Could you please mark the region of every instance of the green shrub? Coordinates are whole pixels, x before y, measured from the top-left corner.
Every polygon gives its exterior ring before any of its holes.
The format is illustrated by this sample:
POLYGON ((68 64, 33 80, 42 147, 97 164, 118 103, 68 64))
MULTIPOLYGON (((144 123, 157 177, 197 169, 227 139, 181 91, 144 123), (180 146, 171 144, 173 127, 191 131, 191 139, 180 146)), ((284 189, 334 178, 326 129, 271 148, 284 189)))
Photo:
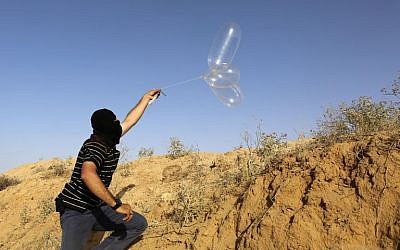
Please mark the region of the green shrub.
POLYGON ((400 72, 398 72, 398 73, 394 80, 393 81, 390 89, 383 88, 381 91, 384 95, 389 96, 394 98, 396 100, 392 100, 391 102, 393 105, 395 107, 399 109, 400 109, 400 72))
POLYGON ((274 157, 287 145, 286 138, 286 134, 282 134, 278 135, 278 134, 274 132, 270 134, 268 134, 263 132, 261 133, 260 133, 258 146, 256 149, 256 154, 261 158, 265 160, 265 159, 270 157, 274 157))
POLYGON ((6 189, 7 187, 19 184, 21 181, 15 177, 9 177, 5 175, 0 175, 0 191, 6 189))
POLYGON ((154 155, 154 150, 153 148, 149 148, 141 147, 138 152, 138 157, 141 158, 146 157, 150 157, 154 155))
POLYGON ((177 199, 173 201, 173 205, 174 209, 171 213, 167 214, 167 218, 168 218, 179 224, 181 228, 191 222, 199 218, 200 214, 204 213, 205 206, 203 194, 202 190, 200 190, 199 186, 193 186, 191 187, 182 187, 180 193, 179 191, 177 195, 177 199))
POLYGON ((334 142, 343 138, 346 138, 350 136, 359 136, 368 135, 376 132, 399 127, 399 118, 400 112, 398 108, 396 108, 392 102, 388 103, 383 101, 378 102, 374 102, 371 97, 363 96, 356 100, 353 100, 350 105, 344 103, 340 104, 338 108, 334 109, 327 109, 324 115, 324 119, 318 123, 318 129, 314 133, 315 136, 325 142, 334 142))
POLYGON ((286 134, 270 133, 266 133, 262 128, 262 121, 260 121, 257 126, 256 132, 252 133, 246 131, 242 133, 242 139, 244 143, 246 149, 246 154, 242 158, 244 159, 237 161, 237 165, 241 165, 243 161, 245 166, 244 173, 244 179, 248 180, 253 176, 259 174, 265 170, 267 160, 271 160, 274 158, 279 156, 283 152, 287 145, 286 138, 286 134))
POLYGON ((168 151, 167 157, 171 159, 176 159, 189 154, 190 152, 190 150, 188 150, 180 139, 175 137, 171 137, 170 140, 170 145, 168 151))

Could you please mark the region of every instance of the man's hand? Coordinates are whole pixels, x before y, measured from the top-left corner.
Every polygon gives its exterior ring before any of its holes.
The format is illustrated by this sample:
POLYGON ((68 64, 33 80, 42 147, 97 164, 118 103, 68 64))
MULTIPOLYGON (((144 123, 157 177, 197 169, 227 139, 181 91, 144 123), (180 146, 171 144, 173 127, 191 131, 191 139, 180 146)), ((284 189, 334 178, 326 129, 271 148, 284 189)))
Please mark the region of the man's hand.
POLYGON ((149 91, 145 94, 144 95, 137 104, 128 114, 125 119, 121 124, 122 130, 122 136, 128 132, 131 128, 133 126, 136 124, 143 114, 150 101, 155 98, 161 93, 161 89, 155 89, 150 91, 149 91))
POLYGON ((150 101, 157 97, 160 94, 161 90, 159 89, 153 89, 155 90, 151 90, 146 93, 143 97, 143 99, 144 99, 149 102, 150 101))
POLYGON ((117 213, 125 215, 126 216, 122 219, 125 221, 130 221, 132 219, 133 215, 133 211, 130 205, 128 204, 122 204, 120 207, 115 210, 117 213))

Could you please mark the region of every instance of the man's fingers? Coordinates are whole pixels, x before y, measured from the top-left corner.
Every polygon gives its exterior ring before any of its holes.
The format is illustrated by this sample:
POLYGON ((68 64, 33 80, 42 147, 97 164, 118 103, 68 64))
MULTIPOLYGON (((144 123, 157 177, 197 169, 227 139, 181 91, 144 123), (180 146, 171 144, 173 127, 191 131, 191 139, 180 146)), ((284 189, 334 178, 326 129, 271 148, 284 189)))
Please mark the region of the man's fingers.
POLYGON ((127 213, 123 219, 123 221, 128 221, 130 215, 128 214, 127 213))
POLYGON ((122 220, 126 221, 130 221, 131 220, 133 216, 130 214, 129 214, 122 220))
POLYGON ((132 219, 133 215, 133 211, 129 205, 125 204, 124 203, 121 207, 121 211, 117 212, 123 215, 125 216, 121 219, 124 221, 130 221, 132 219))
POLYGON ((126 213, 124 219, 123 217, 123 221, 130 221, 133 217, 133 211, 129 211, 131 212, 126 213))
POLYGON ((133 211, 131 211, 129 215, 129 217, 128 221, 130 221, 133 217, 133 211))

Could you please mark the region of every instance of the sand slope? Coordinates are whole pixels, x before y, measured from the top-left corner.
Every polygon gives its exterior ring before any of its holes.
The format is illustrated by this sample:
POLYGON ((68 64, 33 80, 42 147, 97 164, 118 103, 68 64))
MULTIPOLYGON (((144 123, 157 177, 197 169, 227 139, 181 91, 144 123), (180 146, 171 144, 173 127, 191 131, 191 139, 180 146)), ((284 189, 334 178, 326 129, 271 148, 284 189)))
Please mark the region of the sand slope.
MULTIPOLYGON (((160 156, 145 158, 119 166, 112 183, 111 191, 133 206, 136 211, 145 215, 150 225, 145 235, 132 249, 365 249, 396 249, 400 238, 400 143, 398 138, 378 134, 355 141, 345 142, 326 147, 310 142, 297 142, 290 147, 283 156, 264 162, 249 156, 248 150, 240 149, 223 154, 209 153, 195 153, 173 160, 160 156)), ((4 174, 19 178, 21 183, 0 191, 0 249, 58 249, 60 240, 59 220, 52 201, 69 177, 75 159, 54 159, 25 165, 4 174), (60 175, 56 168, 61 165, 66 167, 67 172, 60 175)), ((96 233, 88 245, 89 249, 103 234, 96 233)))

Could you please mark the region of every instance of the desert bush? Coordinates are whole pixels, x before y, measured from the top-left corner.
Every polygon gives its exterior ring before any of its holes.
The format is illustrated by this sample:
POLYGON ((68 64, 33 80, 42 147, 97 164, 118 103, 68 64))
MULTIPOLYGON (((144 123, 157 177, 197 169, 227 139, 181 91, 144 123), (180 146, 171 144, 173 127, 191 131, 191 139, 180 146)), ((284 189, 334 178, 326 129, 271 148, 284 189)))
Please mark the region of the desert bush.
POLYGON ((40 201, 39 200, 38 206, 40 213, 41 218, 44 219, 49 215, 54 212, 55 212, 55 205, 53 199, 49 198, 48 199, 44 199, 40 201))
POLYGON ((132 169, 133 167, 131 163, 122 163, 124 164, 120 164, 120 165, 117 169, 117 171, 121 176, 126 177, 130 176, 133 172, 132 169))
POLYGON ((287 146, 286 136, 288 135, 284 134, 278 134, 274 132, 269 134, 265 133, 266 132, 261 132, 259 136, 259 142, 257 146, 256 151, 257 156, 264 160, 270 157, 274 157, 280 152, 287 146))
POLYGON ((118 149, 120 152, 119 163, 121 164, 125 164, 129 162, 128 157, 129 159, 129 153, 130 149, 126 144, 122 143, 120 145, 119 143, 118 149))
POLYGON ((203 161, 200 155, 200 151, 197 147, 196 149, 193 149, 189 155, 189 164, 187 170, 186 168, 187 175, 195 181, 200 182, 205 177, 208 172, 206 171, 209 169, 205 163, 203 161))
POLYGON ((397 113, 397 128, 399 128, 400 120, 400 114, 399 116, 400 110, 400 71, 399 71, 396 77, 393 81, 390 89, 388 89, 384 88, 380 91, 385 95, 390 97, 393 98, 386 102, 387 106, 388 106, 393 110, 396 115, 397 113))
POLYGON ((318 122, 318 130, 313 132, 315 136, 322 141, 327 143, 336 141, 351 136, 361 136, 388 129, 395 127, 399 127, 399 119, 400 111, 393 106, 393 105, 383 101, 378 102, 374 102, 371 97, 363 96, 356 100, 353 100, 350 105, 344 103, 340 104, 338 108, 334 109, 326 109, 323 120, 318 122))
POLYGON ((35 166, 35 167, 32 172, 35 174, 38 173, 40 173, 46 170, 46 168, 41 166, 35 166))
POLYGON ((0 191, 6 189, 7 187, 19 184, 21 182, 18 178, 14 177, 9 177, 5 175, 0 175, 0 191))
POLYGON ((201 164, 201 162, 200 151, 198 147, 196 148, 191 149, 189 154, 190 158, 190 166, 200 166, 201 164))
POLYGON ((31 212, 29 208, 27 207, 25 207, 21 210, 20 215, 20 223, 23 225, 27 224, 30 220, 31 222, 32 217, 30 213, 31 212))
MULTIPOLYGON (((256 134, 256 138, 254 141, 253 137, 250 132, 246 131, 242 133, 242 140, 244 141, 247 151, 245 157, 245 169, 243 169, 245 178, 250 178, 252 171, 253 173, 253 169, 260 169, 261 166, 258 160, 257 154, 255 154, 255 148, 257 148, 259 144, 258 135, 257 131, 256 134)), ((257 127, 260 128, 260 126, 257 127)))
MULTIPOLYGON (((243 171, 245 172, 244 176, 246 180, 252 176, 260 173, 265 170, 266 160, 276 157, 286 148, 287 144, 286 138, 286 134, 279 134, 274 132, 270 133, 266 133, 262 128, 262 122, 260 121, 254 134, 247 131, 242 133, 242 139, 244 142, 246 150, 246 155, 243 157, 245 162, 246 167, 243 171)), ((240 164, 241 160, 237 163, 240 164)))
POLYGON ((167 157, 171 159, 175 159, 188 155, 190 152, 190 150, 188 150, 180 139, 176 137, 171 137, 170 140, 170 145, 168 151, 167 157))
POLYGON ((34 249, 40 250, 44 249, 49 250, 55 250, 60 249, 60 241, 59 237, 51 232, 45 232, 41 237, 37 239, 36 244, 34 249))
POLYGON ((394 100, 391 101, 394 107, 400 108, 400 72, 398 72, 398 73, 393 81, 390 89, 384 88, 381 91, 384 95, 392 97, 396 100, 394 100))
POLYGON ((66 165, 70 167, 74 166, 74 165, 76 161, 76 159, 74 157, 70 156, 66 158, 65 163, 66 165))
POLYGON ((302 165, 307 165, 309 161, 308 151, 309 152, 315 146, 314 141, 305 141, 303 142, 297 143, 291 147, 289 153, 288 151, 288 156, 293 157, 294 157, 296 162, 301 164, 302 165))
POLYGON ((154 150, 153 148, 149 148, 141 147, 138 152, 138 157, 141 158, 146 157, 150 157, 154 155, 154 150))
POLYGON ((63 176, 67 173, 67 169, 65 163, 63 162, 53 163, 48 169, 50 170, 50 175, 53 176, 63 176))
POLYGON ((219 178, 219 180, 218 184, 219 184, 224 187, 227 187, 232 184, 236 186, 238 186, 245 182, 249 178, 245 178, 248 177, 248 176, 245 170, 247 169, 235 169, 237 168, 234 169, 221 172, 218 174, 219 178))
POLYGON ((173 204, 174 209, 171 213, 166 216, 174 221, 174 222, 179 223, 180 228, 197 219, 203 211, 205 207, 204 200, 202 195, 200 191, 200 187, 196 186, 190 187, 183 187, 179 193, 178 191, 177 198, 173 204))

